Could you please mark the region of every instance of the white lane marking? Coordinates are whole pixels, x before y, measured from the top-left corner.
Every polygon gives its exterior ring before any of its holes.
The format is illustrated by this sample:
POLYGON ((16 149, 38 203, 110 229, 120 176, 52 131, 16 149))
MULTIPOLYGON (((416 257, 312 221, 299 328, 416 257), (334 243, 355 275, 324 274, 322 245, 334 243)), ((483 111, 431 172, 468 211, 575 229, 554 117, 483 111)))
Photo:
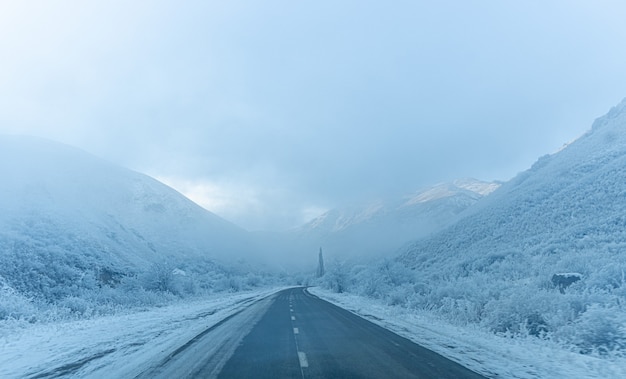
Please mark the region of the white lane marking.
POLYGON ((291 316, 291 320, 294 321, 295 321, 296 317, 295 319, 295 316, 291 316))
POLYGON ((305 353, 303 352, 298 352, 298 355, 300 363, 301 368, 304 368, 308 367, 308 361, 305 353))
POLYGON ((293 309, 290 309, 290 312, 294 312, 293 309))
POLYGON ((299 334, 299 329, 294 327, 293 330, 294 334, 299 334))

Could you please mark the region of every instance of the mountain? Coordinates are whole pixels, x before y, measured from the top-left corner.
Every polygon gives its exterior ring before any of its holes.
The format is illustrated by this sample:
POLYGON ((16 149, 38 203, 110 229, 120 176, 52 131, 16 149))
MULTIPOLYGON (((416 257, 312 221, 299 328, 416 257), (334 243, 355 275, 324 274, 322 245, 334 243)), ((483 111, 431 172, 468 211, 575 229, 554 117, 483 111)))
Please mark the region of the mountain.
POLYGON ((623 300, 626 288, 626 98, 606 115, 596 120, 590 131, 558 152, 541 157, 529 170, 521 173, 475 206, 467 210, 457 222, 430 237, 416 241, 404 249, 398 261, 412 270, 419 278, 416 291, 410 294, 413 306, 439 310, 448 317, 465 322, 477 322, 495 331, 540 333, 547 332, 577 345, 581 350, 626 348, 626 311, 623 300))
POLYGON ((590 262, 584 257, 605 254, 605 257, 624 258, 623 254, 616 254, 626 241, 626 152, 626 101, 622 101, 605 116, 596 120, 590 131, 557 153, 541 157, 532 167, 505 184, 482 202, 468 211, 463 219, 430 239, 416 243, 405 252, 404 259, 408 262, 427 250, 432 259, 450 264, 449 257, 474 259, 489 254, 501 254, 507 257, 518 255, 539 260, 549 266, 551 271, 581 271, 593 277, 596 268, 586 267, 590 262))
POLYGON ((322 215, 299 228, 291 231, 291 237, 299 249, 314 252, 321 246, 329 255, 342 258, 356 258, 360 259, 384 256, 395 251, 408 241, 428 235, 448 225, 460 214, 499 187, 498 183, 491 183, 470 179, 464 179, 434 186, 396 200, 373 202, 363 206, 335 209, 322 215))
POLYGON ((0 288, 3 284, 27 290, 34 295, 49 291, 50 287, 78 286, 85 280, 85 276, 105 281, 118 280, 111 277, 131 275, 168 262, 188 262, 194 260, 232 262, 237 259, 248 259, 249 237, 245 231, 198 206, 174 190, 147 176, 119 167, 74 148, 42 139, 18 136, 0 136, 0 261, 0 288))

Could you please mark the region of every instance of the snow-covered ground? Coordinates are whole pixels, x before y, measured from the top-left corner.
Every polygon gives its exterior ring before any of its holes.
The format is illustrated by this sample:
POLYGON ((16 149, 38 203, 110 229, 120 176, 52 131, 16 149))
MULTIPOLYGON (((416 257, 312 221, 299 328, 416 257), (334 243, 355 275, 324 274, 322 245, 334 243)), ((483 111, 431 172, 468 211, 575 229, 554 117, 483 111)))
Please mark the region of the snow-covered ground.
POLYGON ((64 376, 98 378, 119 378, 134 377, 161 361, 169 354, 203 331, 254 302, 284 288, 271 288, 244 293, 226 294, 222 293, 206 299, 191 302, 187 301, 159 308, 119 315, 100 317, 86 320, 51 323, 28 324, 5 321, 0 323, 0 378, 43 378, 64 376))
POLYGON ((551 342, 532 337, 520 339, 502 337, 473 328, 464 328, 448 324, 424 312, 419 313, 400 307, 384 305, 379 301, 345 293, 338 294, 318 287, 310 287, 308 292, 342 307, 461 364, 490 378, 517 378, 521 379, 540 378, 626 378, 626 358, 602 358, 570 352, 551 342))
MULTIPOLYGON (((125 314, 76 321, 30 324, 3 321, 0 325, 0 378, 39 378, 69 376, 85 378, 114 377, 134 377, 156 366, 175 350, 205 330, 243 309, 252 303, 282 289, 272 288, 243 293, 220 294, 198 301, 186 301, 159 308, 125 314)), ((348 294, 338 294, 319 288, 308 288, 311 293, 332 302, 491 378, 626 378, 626 358, 602 358, 570 352, 553 343, 535 338, 514 339, 498 336, 476 329, 458 327, 437 319, 426 313, 418 313, 401 307, 387 306, 378 301, 348 294)))

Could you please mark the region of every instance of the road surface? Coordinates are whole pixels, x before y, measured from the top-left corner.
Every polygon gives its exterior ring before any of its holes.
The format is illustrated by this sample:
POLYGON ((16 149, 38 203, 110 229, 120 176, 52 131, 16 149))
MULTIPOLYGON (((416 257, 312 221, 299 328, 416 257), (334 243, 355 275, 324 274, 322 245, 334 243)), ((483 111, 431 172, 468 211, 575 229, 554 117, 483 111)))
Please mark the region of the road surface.
POLYGON ((345 310, 309 294, 304 288, 293 288, 279 292, 212 328, 175 352, 160 366, 139 377, 240 378, 436 378, 485 378, 464 367, 345 310))

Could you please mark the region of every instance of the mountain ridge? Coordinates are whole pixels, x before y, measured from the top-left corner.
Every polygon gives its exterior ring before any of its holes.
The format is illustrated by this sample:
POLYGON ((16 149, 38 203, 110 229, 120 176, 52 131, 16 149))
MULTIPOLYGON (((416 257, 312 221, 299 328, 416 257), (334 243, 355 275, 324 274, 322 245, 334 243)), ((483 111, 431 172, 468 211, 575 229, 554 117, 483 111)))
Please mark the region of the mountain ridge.
POLYGON ((314 219, 308 223, 289 232, 288 237, 300 250, 313 251, 321 246, 331 255, 338 259, 369 259, 391 255, 400 247, 411 240, 428 235, 450 223, 463 212, 499 187, 498 182, 485 182, 473 179, 461 179, 448 183, 441 183, 393 200, 371 202, 364 205, 333 209, 314 219))
POLYGON ((620 300, 626 292, 624 277, 626 270, 626 128, 626 100, 595 121, 591 129, 559 152, 541 157, 528 169, 502 185, 498 190, 470 209, 456 222, 431 236, 414 242, 402 249, 396 261, 419 275, 418 291, 406 295, 414 306, 435 309, 447 318, 464 323, 477 323, 495 332, 540 334, 549 333, 557 340, 573 344, 583 352, 599 349, 625 348, 626 335, 620 327, 626 322, 626 309, 620 300))
POLYGON ((247 232, 200 207, 173 189, 145 175, 120 167, 73 147, 39 138, 20 136, 0 136, 0 208, 4 211, 0 215, 0 258, 5 263, 0 270, 0 277, 17 287, 46 292, 47 288, 34 289, 29 283, 41 282, 60 289, 67 282, 80 286, 85 274, 97 278, 99 271, 114 272, 124 276, 132 276, 168 262, 175 266, 191 260, 235 265, 237 260, 253 261, 249 253, 252 242, 247 232))

